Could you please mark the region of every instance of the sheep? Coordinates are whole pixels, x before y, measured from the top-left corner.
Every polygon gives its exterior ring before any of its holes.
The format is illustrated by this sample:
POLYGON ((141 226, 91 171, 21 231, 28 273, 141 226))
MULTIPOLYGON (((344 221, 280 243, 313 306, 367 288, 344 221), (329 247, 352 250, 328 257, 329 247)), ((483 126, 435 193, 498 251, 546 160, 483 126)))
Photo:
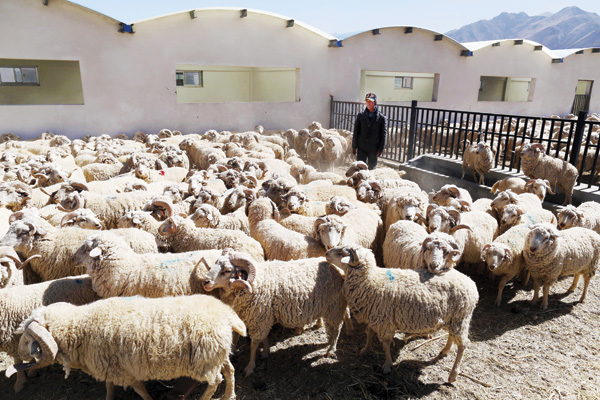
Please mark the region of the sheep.
POLYGON ((458 244, 462 252, 462 262, 470 264, 480 264, 481 260, 481 252, 484 246, 492 241, 496 236, 498 225, 497 221, 487 213, 479 211, 473 211, 461 213, 451 208, 443 207, 434 207, 430 206, 427 214, 428 220, 428 232, 438 231, 452 235, 458 244))
POLYGON ((244 207, 242 207, 230 214, 222 215, 217 208, 209 204, 203 204, 196 209, 195 213, 190 216, 190 218, 198 228, 210 228, 223 229, 240 230, 248 235, 250 234, 248 218, 246 216, 244 207))
POLYGON ((221 255, 221 250, 207 250, 183 253, 151 254, 137 254, 117 236, 105 232, 89 237, 85 241, 73 256, 74 264, 85 266, 87 272, 91 278, 94 291, 103 298, 118 296, 122 297, 138 295, 151 298, 199 294, 205 293, 201 283, 206 272, 203 266, 198 269, 200 258, 213 262, 221 255))
POLYGON ((496 181, 493 185, 490 192, 494 194, 505 191, 510 189, 513 193, 517 194, 526 193, 525 186, 526 182, 527 183, 524 179, 516 177, 508 177, 501 180, 496 181))
POLYGON ((499 229, 499 234, 502 234, 512 227, 519 225, 533 225, 539 223, 549 223, 555 226, 557 223, 556 218, 552 212, 541 208, 533 208, 526 212, 523 207, 513 204, 508 204, 504 209, 501 215, 501 219, 499 229))
POLYGON ((67 211, 73 211, 80 208, 87 208, 96 214, 104 224, 107 229, 112 229, 116 227, 117 220, 128 211, 137 210, 141 210, 145 205, 154 195, 154 193, 141 191, 126 193, 116 193, 111 196, 84 191, 82 192, 73 192, 67 195, 59 204, 67 211))
MULTIPOLYGON (((22 360, 18 352, 18 347, 20 336, 15 334, 19 324, 31 314, 34 309, 57 302, 66 302, 78 305, 87 304, 100 299, 92 288, 91 279, 87 276, 81 276, 69 277, 35 284, 6 288, 0 291, 0 307, 3 311, 0 315, 0 351, 5 351, 17 363, 22 360)), ((19 371, 14 386, 15 394, 22 390, 27 379, 24 371, 19 371)))
POLYGON ((559 207, 557 216, 558 220, 558 227, 562 230, 576 226, 590 229, 600 234, 600 204, 594 201, 583 202, 578 208, 571 205, 568 205, 564 207, 559 207))
POLYGON ((335 163, 343 157, 343 146, 341 140, 343 139, 340 137, 330 136, 325 139, 324 144, 325 146, 323 150, 323 160, 328 166, 327 170, 332 171, 334 170, 335 163))
POLYGON ((383 346, 385 353, 384 373, 390 373, 392 364, 390 347, 396 331, 415 334, 431 333, 441 328, 448 331, 448 341, 435 360, 442 358, 448 354, 454 342, 458 346, 457 355, 447 382, 454 382, 460 370, 460 363, 466 346, 469 342, 468 333, 470 322, 479 297, 475 283, 468 277, 453 269, 441 274, 433 274, 425 269, 414 270, 406 269, 386 269, 377 267, 374 256, 370 250, 354 246, 342 246, 328 250, 326 260, 345 271, 343 291, 353 316, 360 322, 367 324, 367 342, 360 354, 366 353, 370 349, 373 335, 376 333, 383 346))
POLYGON ((600 234, 586 228, 576 227, 561 231, 549 224, 535 224, 526 238, 523 253, 526 266, 534 281, 534 295, 530 303, 535 304, 539 301, 539 287, 543 284, 543 298, 541 306, 542 310, 546 310, 548 306, 548 296, 551 285, 561 276, 574 275, 573 283, 566 292, 571 294, 576 288, 581 275, 584 280, 584 288, 579 302, 584 302, 590 280, 595 273, 600 261, 600 234))
POLYGON ((325 214, 325 203, 322 201, 311 201, 308 195, 301 187, 297 186, 293 187, 286 193, 280 197, 280 206, 290 211, 289 212, 307 216, 317 216, 325 214))
POLYGON ((555 194, 551 189, 550 182, 546 179, 529 179, 525 184, 524 188, 526 192, 535 194, 539 198, 542 203, 546 195, 546 193, 555 194))
POLYGON ((277 261, 258 263, 247 254, 225 251, 223 255, 210 269, 204 281, 205 290, 223 289, 223 298, 233 297, 231 305, 246 325, 251 339, 250 359, 244 371, 246 377, 254 372, 256 351, 260 343, 263 343, 263 358, 269 354, 268 335, 273 325, 277 323, 289 328, 300 328, 322 317, 325 321, 326 330, 329 340, 325 356, 329 356, 335 353, 341 326, 346 310, 346 301, 342 293, 343 276, 326 262, 323 257, 283 262, 277 261))
POLYGON ((393 223, 399 220, 407 220, 416 221, 417 217, 417 213, 425 214, 429 199, 427 193, 421 190, 415 190, 411 188, 398 188, 394 190, 394 198, 386 205, 385 222, 385 226, 384 228, 386 232, 393 223))
POLYGON ((97 230, 102 229, 101 223, 99 219, 91 210, 83 208, 67 213, 62 213, 59 225, 61 228, 66 227, 78 227, 82 229, 97 230))
POLYGON ((162 223, 158 229, 159 233, 165 241, 169 244, 173 251, 178 253, 182 252, 200 250, 232 248, 237 251, 245 251, 252 255, 253 258, 260 261, 264 260, 265 254, 260 242, 240 231, 225 229, 197 228, 191 219, 175 215, 169 218, 162 223))
POLYGON ((527 143, 520 147, 521 164, 522 172, 529 177, 533 179, 548 179, 554 187, 558 186, 565 194, 565 199, 562 205, 570 204, 572 200, 572 194, 578 175, 578 171, 576 167, 565 161, 545 154, 545 148, 543 144, 537 143, 527 143))
POLYGON ((515 204, 520 206, 524 209, 531 210, 531 209, 542 208, 541 199, 540 201, 539 197, 531 193, 523 193, 518 195, 514 193, 509 189, 498 194, 493 200, 490 205, 496 211, 499 216, 501 215, 504 208, 509 204, 515 204))
POLYGON ((442 206, 446 206, 453 199, 459 199, 467 201, 472 204, 473 202, 472 198, 468 191, 451 184, 448 184, 443 186, 438 192, 433 193, 432 201, 437 204, 442 206))
MULTIPOLYGON (((38 309, 18 328, 22 336, 19 343, 19 353, 22 358, 35 361, 15 367, 36 369, 58 362, 62 364, 67 376, 71 369, 79 369, 98 380, 106 382, 107 400, 112 400, 114 396, 114 385, 130 386, 145 400, 151 399, 142 381, 151 380, 167 380, 186 376, 198 381, 209 382, 202 399, 211 399, 224 374, 226 382, 224 400, 234 399, 234 369, 229 359, 233 337, 232 330, 243 336, 247 335, 245 325, 230 307, 211 296, 197 295, 150 299, 139 297, 103 299, 87 305, 77 306, 66 303, 55 303, 38 309)), ((7 375, 13 374, 16 370, 14 365, 7 370, 7 375)))
MULTIPOLYGON (((74 228, 54 228, 31 217, 26 217, 12 223, 9 230, 0 243, 5 246, 13 246, 16 251, 21 252, 26 258, 35 255, 41 255, 40 259, 31 261, 24 273, 26 283, 33 283, 81 274, 83 271, 74 264, 72 259, 73 255, 86 238, 90 236, 90 232, 84 229, 74 228)), ((130 244, 135 251, 141 253, 158 252, 155 238, 148 233, 135 229, 121 229, 112 232, 130 244)))
POLYGON ((377 257, 381 257, 380 250, 380 246, 383 236, 383 224, 379 216, 375 212, 363 209, 356 209, 350 211, 343 216, 333 215, 329 215, 323 216, 317 219, 314 226, 314 233, 313 237, 317 238, 323 245, 327 249, 343 244, 358 244, 373 251, 377 257))
POLYGON ((422 226, 412 221, 401 220, 392 224, 387 231, 385 237, 383 244, 383 265, 387 268, 408 268, 415 269, 419 264, 419 260, 422 244, 428 234, 427 230, 422 226))
POLYGON ((248 210, 248 216, 250 227, 251 236, 255 239, 263 246, 266 258, 270 260, 276 259, 284 261, 306 258, 319 257, 325 255, 325 250, 321 244, 313 238, 288 229, 282 226, 277 222, 280 217, 277 207, 269 198, 260 198, 250 203, 248 210))
POLYGON ((509 229, 505 232, 497 237, 494 241, 484 246, 482 250, 481 257, 493 274, 501 277, 498 287, 497 295, 494 303, 497 308, 501 305, 503 290, 507 282, 512 279, 525 269, 525 263, 523 257, 523 251, 525 244, 525 239, 531 228, 526 225, 518 225, 509 229))
POLYGON ((481 142, 471 145, 470 141, 466 140, 466 147, 464 151, 462 165, 462 174, 461 179, 463 179, 467 169, 471 169, 472 171, 474 180, 482 186, 484 183, 484 174, 490 171, 493 166, 495 153, 493 152, 489 143, 481 142), (476 173, 479 174, 479 180, 476 179, 476 173))
POLYGON ((307 184, 314 181, 319 180, 326 180, 331 181, 332 184, 337 185, 345 185, 345 179, 341 176, 336 173, 332 172, 320 172, 316 170, 313 166, 309 165, 305 165, 304 168, 299 171, 300 176, 300 180, 302 184, 307 184))
POLYGON ((12 247, 8 246, 0 246, 0 289, 16 286, 24 285, 24 279, 22 269, 26 267, 31 260, 39 257, 38 255, 34 255, 23 262, 22 263, 18 255, 12 247))
POLYGON ((283 209, 280 213, 280 217, 279 224, 288 229, 302 234, 308 236, 313 236, 315 229, 314 230, 315 222, 322 216, 305 216, 305 215, 289 213, 287 209, 283 209))

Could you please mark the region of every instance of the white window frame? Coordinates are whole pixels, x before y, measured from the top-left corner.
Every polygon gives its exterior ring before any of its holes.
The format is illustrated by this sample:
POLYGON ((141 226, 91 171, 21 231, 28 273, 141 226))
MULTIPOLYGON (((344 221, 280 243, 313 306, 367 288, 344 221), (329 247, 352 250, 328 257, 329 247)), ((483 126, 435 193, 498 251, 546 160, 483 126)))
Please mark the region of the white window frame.
POLYGON ((394 89, 413 89, 413 85, 414 77, 408 76, 396 76, 394 82, 394 89))
POLYGON ((177 86, 190 87, 203 87, 203 71, 185 71, 180 70, 176 71, 176 83, 177 86), (198 76, 198 84, 190 84, 186 83, 186 74, 197 74, 198 76), (178 74, 183 74, 183 79, 180 85, 177 78, 178 74))
POLYGON ((40 86, 39 80, 39 76, 38 71, 36 66, 1 66, 0 64, 0 69, 12 69, 14 81, 12 82, 3 82, 0 74, 0 86, 40 86), (35 82, 23 82, 24 69, 33 69, 35 72, 35 82), (16 73, 17 69, 19 72, 18 74, 16 73))

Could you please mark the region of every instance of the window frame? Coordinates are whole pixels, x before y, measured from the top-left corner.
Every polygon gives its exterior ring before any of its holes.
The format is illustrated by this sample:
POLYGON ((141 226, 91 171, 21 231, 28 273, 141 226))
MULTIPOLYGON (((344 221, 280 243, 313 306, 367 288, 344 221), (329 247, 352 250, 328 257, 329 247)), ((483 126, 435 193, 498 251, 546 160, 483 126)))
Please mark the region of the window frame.
POLYGON ((203 86, 203 71, 201 70, 194 70, 190 71, 184 70, 177 70, 176 73, 176 86, 179 87, 191 87, 202 88, 203 86), (198 78, 199 84, 186 84, 186 74, 190 74, 188 73, 194 74, 198 74, 198 78), (182 77, 181 81, 177 76, 182 73, 182 77))
POLYGON ((13 76, 16 82, 3 82, 0 74, 0 86, 40 86, 39 74, 37 66, 1 66, 0 64, 0 69, 13 69, 13 76), (35 75, 36 81, 34 82, 23 82, 24 73, 23 69, 32 69, 35 71, 35 75), (20 70, 21 82, 17 81, 17 76, 15 72, 18 68, 19 72, 20 70))
POLYGON ((408 76, 395 76, 394 85, 394 89, 396 90, 400 90, 405 89, 412 90, 413 88, 414 77, 408 76), (401 79, 402 81, 401 85, 398 85, 398 80, 401 79))

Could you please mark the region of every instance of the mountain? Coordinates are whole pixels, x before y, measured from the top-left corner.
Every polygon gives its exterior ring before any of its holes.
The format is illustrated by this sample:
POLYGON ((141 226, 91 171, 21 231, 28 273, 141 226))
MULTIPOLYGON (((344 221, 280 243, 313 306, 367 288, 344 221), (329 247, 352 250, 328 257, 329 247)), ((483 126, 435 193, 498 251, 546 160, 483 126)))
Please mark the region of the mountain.
POLYGON ((590 47, 600 47, 600 16, 595 13, 585 11, 573 6, 565 8, 554 14, 546 13, 535 16, 530 16, 523 12, 519 13, 502 13, 490 20, 481 20, 444 34, 460 42, 466 42, 501 39, 511 39, 516 38, 533 40, 551 49, 585 48, 590 47))

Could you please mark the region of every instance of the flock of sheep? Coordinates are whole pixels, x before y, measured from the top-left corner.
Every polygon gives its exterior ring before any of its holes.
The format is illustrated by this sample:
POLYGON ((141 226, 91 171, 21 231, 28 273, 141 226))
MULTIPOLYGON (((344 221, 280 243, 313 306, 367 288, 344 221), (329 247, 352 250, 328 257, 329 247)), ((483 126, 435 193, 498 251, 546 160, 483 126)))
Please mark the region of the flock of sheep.
MULTIPOLYGON (((35 141, 21 141, 13 135, 1 136, 0 229, 0 349, 15 359, 6 376, 16 374, 15 393, 26 385, 26 372, 59 362, 67 372, 77 368, 106 383, 107 399, 113 399, 114 385, 132 387, 143 399, 151 399, 142 382, 187 377, 209 384, 201 399, 210 399, 223 379, 227 382, 223 399, 235 399, 234 368, 229 359, 237 334, 251 337, 250 359, 243 372, 247 376, 254 372, 258 348, 264 358, 269 352, 268 335, 274 323, 301 330, 315 323, 324 325, 328 338, 325 357, 334 356, 341 328, 356 321, 367 325, 366 343, 360 354, 369 351, 375 333, 385 350, 384 373, 392 371, 390 347, 396 332, 424 336, 444 328, 449 339, 437 358, 445 357, 455 343, 458 351, 447 381, 457 380, 472 318, 479 296, 475 283, 462 271, 500 276, 496 305, 501 305, 503 287, 513 278, 534 279, 534 304, 543 285, 542 309, 547 308, 549 288, 562 275, 574 275, 571 292, 583 276, 582 303, 600 258, 600 205, 594 202, 562 208, 557 216, 541 207, 545 195, 554 185, 563 189, 569 204, 576 174, 573 166, 546 155, 542 145, 524 143, 520 151, 524 173, 532 179, 509 178, 494 185, 495 199, 472 199, 468 192, 449 184, 429 194, 391 168, 368 169, 364 162, 351 162, 344 177, 332 171, 335 164, 343 165, 350 154, 350 132, 324 129, 316 122, 306 129, 281 131, 217 132, 184 135, 164 128, 157 135, 135 134, 133 138, 101 136, 75 140, 45 132, 35 141)), ((470 168, 483 178, 493 159, 489 145, 477 142, 465 150, 463 172, 470 168)))

